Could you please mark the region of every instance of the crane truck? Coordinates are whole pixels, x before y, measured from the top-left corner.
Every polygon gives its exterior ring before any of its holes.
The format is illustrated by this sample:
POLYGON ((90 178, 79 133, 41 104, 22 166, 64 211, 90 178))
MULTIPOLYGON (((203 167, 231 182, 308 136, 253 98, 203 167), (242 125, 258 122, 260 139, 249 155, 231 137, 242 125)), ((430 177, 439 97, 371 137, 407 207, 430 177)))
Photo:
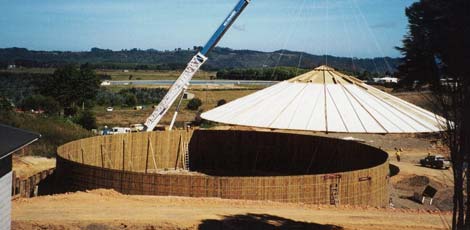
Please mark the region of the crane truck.
POLYGON ((171 130, 174 124, 184 93, 188 88, 190 81, 194 75, 207 60, 207 54, 212 50, 235 21, 240 15, 250 2, 252 0, 240 0, 209 40, 202 49, 202 50, 195 55, 190 61, 185 69, 179 77, 173 84, 162 100, 155 108, 151 115, 149 116, 144 124, 144 131, 152 132, 161 119, 168 111, 176 100, 177 100, 179 95, 181 95, 175 112, 171 121, 169 129, 171 130))

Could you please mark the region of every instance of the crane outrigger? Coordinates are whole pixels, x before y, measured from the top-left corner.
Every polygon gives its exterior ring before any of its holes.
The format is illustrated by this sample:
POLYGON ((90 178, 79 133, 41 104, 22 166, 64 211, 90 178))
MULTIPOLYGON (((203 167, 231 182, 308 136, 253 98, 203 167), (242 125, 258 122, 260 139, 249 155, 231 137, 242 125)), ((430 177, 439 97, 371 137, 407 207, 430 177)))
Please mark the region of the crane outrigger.
POLYGON ((181 93, 181 97, 177 106, 177 108, 170 124, 170 130, 172 129, 185 91, 188 89, 190 81, 195 74, 207 60, 207 55, 216 45, 246 7, 250 2, 252 0, 240 0, 235 7, 205 45, 200 52, 199 52, 193 57, 177 80, 172 85, 167 93, 148 118, 144 124, 144 131, 152 132, 163 116, 166 114, 181 93))

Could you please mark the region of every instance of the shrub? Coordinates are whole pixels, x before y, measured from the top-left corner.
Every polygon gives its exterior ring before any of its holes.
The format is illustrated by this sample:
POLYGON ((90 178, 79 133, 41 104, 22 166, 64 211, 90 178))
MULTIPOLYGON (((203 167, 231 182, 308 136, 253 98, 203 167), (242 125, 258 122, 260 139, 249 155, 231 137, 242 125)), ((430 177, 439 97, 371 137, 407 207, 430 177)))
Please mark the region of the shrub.
POLYGON ((187 105, 187 108, 194 111, 198 110, 198 108, 202 105, 202 101, 198 98, 194 98, 190 100, 187 105))
POLYGON ((76 121, 77 124, 88 130, 95 129, 97 128, 96 118, 94 114, 89 110, 84 110, 86 111, 81 112, 78 117, 76 121))
POLYGON ((222 99, 217 102, 217 107, 218 107, 227 103, 225 99, 222 99))
POLYGON ((0 113, 3 112, 8 112, 13 110, 13 107, 10 101, 5 97, 0 96, 0 113))

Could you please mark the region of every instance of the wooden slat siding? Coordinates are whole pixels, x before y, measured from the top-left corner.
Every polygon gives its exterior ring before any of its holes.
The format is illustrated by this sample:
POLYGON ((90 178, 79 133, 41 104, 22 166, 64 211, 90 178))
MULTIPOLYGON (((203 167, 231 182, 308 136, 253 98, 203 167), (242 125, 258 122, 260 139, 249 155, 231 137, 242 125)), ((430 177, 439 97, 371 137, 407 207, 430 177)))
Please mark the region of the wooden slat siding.
POLYGON ((12 172, 10 172, 3 175, 0 178, 0 230, 8 230, 10 229, 11 219, 11 195, 12 181, 13 175, 12 177, 12 172))
MULTIPOLYGON (((173 131, 171 132, 137 133, 122 135, 89 138, 66 144, 58 149, 58 166, 57 170, 62 178, 67 178, 66 183, 71 187, 82 190, 101 187, 112 188, 127 194, 164 195, 171 195, 201 197, 216 197, 234 199, 267 200, 286 202, 299 202, 317 204, 330 204, 329 186, 336 180, 331 179, 325 180, 322 174, 275 176, 228 177, 222 176, 153 174, 153 162, 146 163, 147 145, 149 139, 151 144, 150 158, 154 155, 158 169, 174 168, 178 157, 178 151, 181 151, 180 139, 190 143, 190 167, 201 165, 218 168, 231 167, 236 164, 245 169, 252 170, 256 159, 258 168, 273 170, 277 168, 287 173, 293 170, 307 170, 311 157, 305 150, 312 150, 315 170, 321 169, 318 164, 320 154, 328 151, 326 145, 339 146, 338 141, 310 136, 279 134, 273 133, 260 135, 253 132, 209 131, 203 135, 185 131, 173 131), (107 168, 100 168, 100 145, 104 145, 113 164, 106 164, 107 168), (283 154, 287 152, 295 156, 294 160, 283 154), (67 154, 71 154, 71 161, 64 158, 67 154), (144 173, 146 164, 150 173, 144 173), (319 146, 318 152, 314 152, 315 146, 319 146), (125 141, 125 152, 123 148, 123 141, 125 141), (84 157, 80 156, 83 148, 84 157), (288 144, 279 145, 283 141, 288 144), (82 164, 83 158, 86 164, 82 164)), ((341 179, 338 183, 338 195, 340 204, 383 206, 388 205, 388 162, 386 161, 369 168, 340 173, 341 179), (359 178, 370 176, 372 180, 359 182, 359 178)), ((341 142, 341 146, 352 153, 344 156, 342 160, 359 163, 372 161, 363 154, 353 154, 356 152, 379 151, 370 147, 348 142, 341 142)), ((177 168, 182 168, 183 164, 177 164, 177 168)), ((333 150, 330 155, 336 154, 333 150)))

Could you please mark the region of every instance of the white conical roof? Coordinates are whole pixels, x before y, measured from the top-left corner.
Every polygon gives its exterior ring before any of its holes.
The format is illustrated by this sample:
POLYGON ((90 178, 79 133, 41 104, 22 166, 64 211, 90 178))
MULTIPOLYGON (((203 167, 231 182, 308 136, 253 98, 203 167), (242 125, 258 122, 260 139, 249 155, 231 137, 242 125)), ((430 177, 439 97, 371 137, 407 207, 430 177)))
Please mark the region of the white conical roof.
POLYGON ((236 125, 278 129, 330 132, 369 133, 409 133, 442 131, 445 120, 437 115, 368 85, 353 77, 345 75, 327 66, 320 66, 312 71, 256 92, 252 94, 238 99, 202 114, 202 118, 217 122, 236 125))

